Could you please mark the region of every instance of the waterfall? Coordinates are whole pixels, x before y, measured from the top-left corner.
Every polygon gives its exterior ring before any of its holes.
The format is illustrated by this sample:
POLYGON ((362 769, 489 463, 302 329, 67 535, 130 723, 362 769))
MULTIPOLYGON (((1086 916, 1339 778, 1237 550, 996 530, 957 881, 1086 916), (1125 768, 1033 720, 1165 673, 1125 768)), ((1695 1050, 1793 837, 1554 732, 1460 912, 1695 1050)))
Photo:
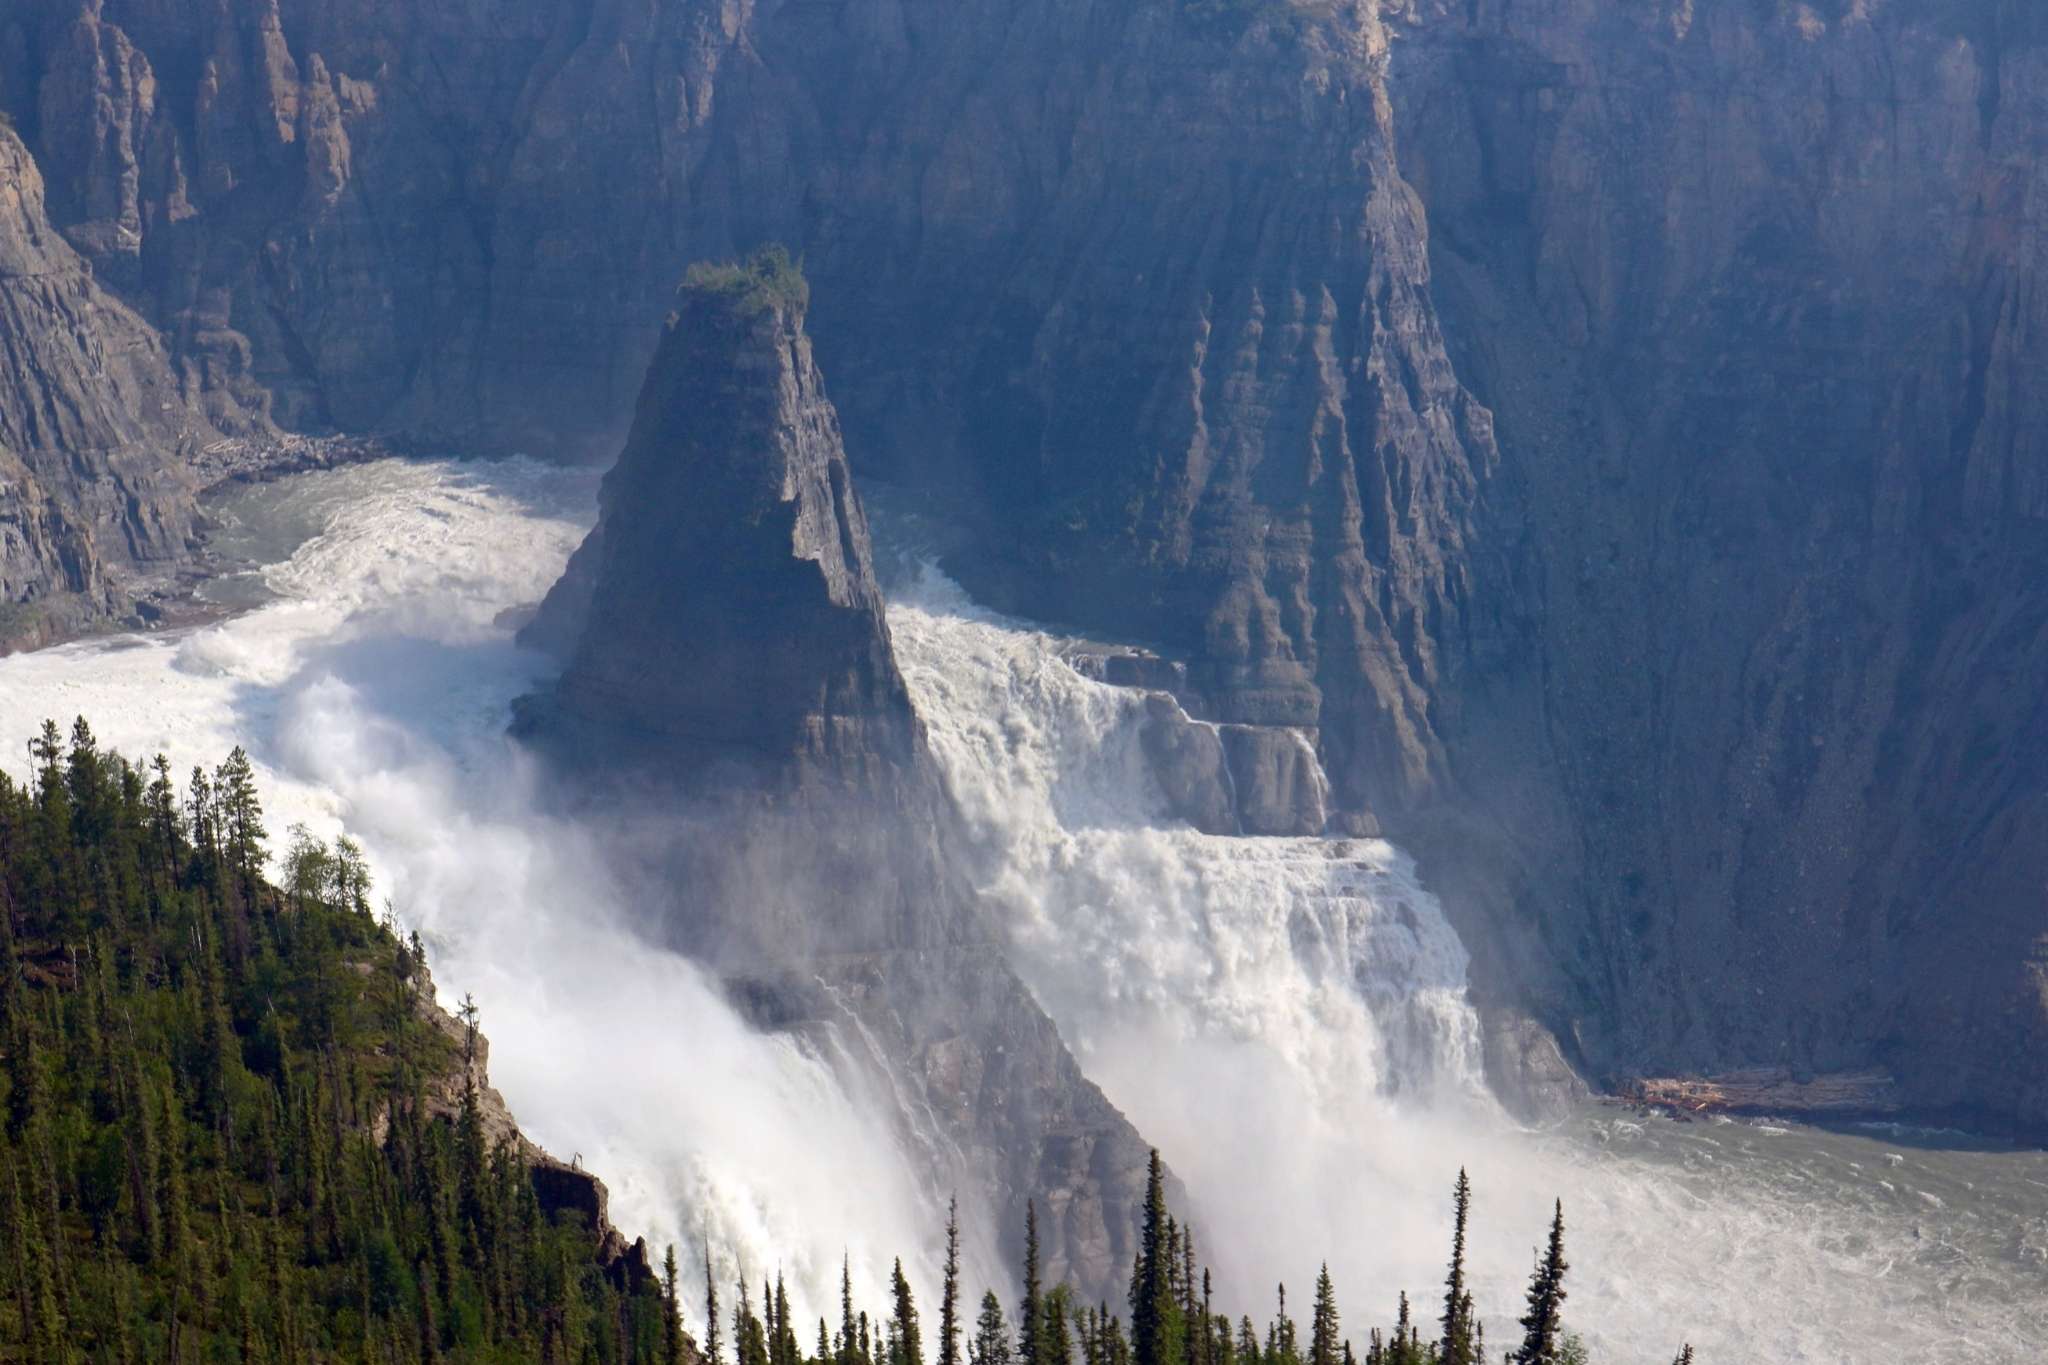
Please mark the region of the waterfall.
MULTIPOLYGON (((1075 641, 978 608, 941 574, 914 562, 890 575, 895 646, 969 834, 961 856, 1008 927, 1016 966, 1099 1086, 1169 1158, 1225 1307, 1263 1317, 1278 1278, 1299 1304, 1327 1256, 1354 1344, 1409 1291, 1426 1320, 1447 1247, 1449 1185, 1462 1164, 1476 1181, 1472 1283, 1496 1344, 1506 1341, 1552 1196, 1564 1197, 1574 1262, 1568 1317, 1607 1362, 1667 1360, 1688 1335, 1708 1361, 1830 1362, 1903 1359, 1997 1365, 2048 1354, 2039 1306, 2048 1292, 2048 1155, 1944 1148, 1938 1135, 1842 1135, 1783 1125, 1642 1123, 1595 1112, 1549 1135, 1521 1131, 1484 1096, 1463 949, 1403 854, 1380 840, 1207 837, 1174 821, 1144 755, 1147 697, 1077 672, 1075 641)), ((137 755, 164 749, 181 770, 245 743, 257 763, 271 829, 356 834, 401 916, 425 933, 440 989, 482 1002, 495 1079, 530 1135, 605 1175, 620 1224, 757 1276, 782 1268, 806 1311, 834 1304, 843 1254, 863 1303, 878 1303, 895 1255, 928 1295, 944 1198, 903 1129, 928 1128, 876 1074, 857 1030, 811 1040, 750 1030, 701 970, 636 938, 620 908, 636 896, 592 832, 540 809, 530 773, 503 735, 509 704, 547 664, 512 647, 504 610, 537 599, 589 523, 593 478, 528 462, 384 461, 239 492, 220 533, 264 563, 262 606, 201 629, 95 640, 0 660, 0 729, 21 739, 46 716, 90 715, 103 743, 137 755)), ((985 1212, 963 1200, 971 1284, 1006 1288, 985 1212)))
MULTIPOLYGON (((975 845, 966 855, 1010 932, 1015 964, 1089 1074, 1187 1178, 1197 1222, 1222 1239, 1214 1258, 1249 1287, 1299 1259, 1306 1245, 1340 1258, 1343 1221, 1381 1193, 1359 1177, 1406 1144, 1360 1141, 1423 1113, 1471 1115, 1497 1130, 1502 1124, 1482 1085, 1479 1023, 1466 998, 1467 953, 1405 854, 1377 839, 1205 835, 1171 818, 1144 753, 1147 695, 1087 678, 1070 661, 1071 641, 982 609, 928 562, 891 585, 890 626, 900 665, 975 845)), ((1373 1256, 1359 1271, 1428 1273, 1412 1258, 1373 1256)), ((1429 1197, 1456 1175, 1455 1159, 1421 1177, 1429 1197)), ((1418 1176, 1404 1160, 1389 1181, 1418 1176)), ((1417 1208, 1418 1237, 1432 1215, 1417 1208)))

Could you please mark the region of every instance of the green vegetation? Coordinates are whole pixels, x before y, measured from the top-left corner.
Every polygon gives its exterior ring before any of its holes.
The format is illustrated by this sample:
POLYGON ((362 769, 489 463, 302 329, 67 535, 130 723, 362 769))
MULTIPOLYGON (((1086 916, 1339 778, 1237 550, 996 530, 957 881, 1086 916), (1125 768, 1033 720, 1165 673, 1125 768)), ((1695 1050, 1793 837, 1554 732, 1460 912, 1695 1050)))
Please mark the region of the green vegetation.
MULTIPOLYGON (((728 1336, 715 1275, 705 1263, 701 1348, 684 1333, 674 1250, 657 1276, 630 1257, 600 1263, 596 1231, 573 1212, 551 1217, 512 1135, 490 1141, 476 1080, 477 1013, 467 1001, 456 1028, 430 1002, 422 946, 374 919, 363 852, 345 838, 329 846, 292 830, 277 886, 264 877, 269 836, 249 757, 239 749, 179 787, 161 756, 143 768, 100 748, 82 718, 66 740, 50 722, 28 748, 35 768, 25 784, 0 776, 0 1361, 236 1363, 358 1360, 696 1365, 746 1365, 925 1365, 925 1324, 899 1262, 885 1313, 859 1311, 844 1269, 836 1331, 822 1317, 806 1353, 782 1282, 732 1285, 728 1336)), ((1036 1204, 1026 1205, 1022 1292, 1013 1329, 995 1292, 984 1293, 972 1322, 961 1318, 958 1210, 948 1210, 936 1365, 984 1365, 1480 1365, 1488 1357, 1463 1266, 1472 1188, 1459 1173, 1439 1340, 1425 1340, 1404 1292, 1390 1330, 1370 1329, 1361 1355, 1345 1335, 1329 1270, 1318 1275, 1305 1350, 1282 1289, 1265 1330, 1217 1311, 1189 1229, 1168 1212, 1161 1161, 1154 1152, 1125 1317, 1042 1279, 1036 1204)), ((1522 1343, 1507 1365, 1571 1365, 1588 1357, 1563 1324, 1565 1262, 1561 1205, 1530 1279, 1522 1343)))
POLYGON ((293 837, 285 891, 262 878, 267 835, 248 757, 238 749, 211 774, 195 769, 181 792, 162 758, 143 769, 99 748, 82 719, 66 741, 52 724, 30 745, 36 772, 21 785, 0 774, 0 1112, 0 1359, 47 1361, 652 1360, 662 1358, 665 1311, 657 1285, 616 1282, 598 1267, 594 1231, 573 1215, 551 1220, 510 1141, 489 1146, 464 1046, 431 1022, 422 950, 373 920, 360 850, 293 837))
POLYGON ((760 246, 740 262, 697 262, 687 269, 684 280, 685 288, 731 297, 742 314, 752 316, 780 305, 801 311, 808 306, 809 290, 799 262, 793 261, 787 249, 777 242, 760 246))

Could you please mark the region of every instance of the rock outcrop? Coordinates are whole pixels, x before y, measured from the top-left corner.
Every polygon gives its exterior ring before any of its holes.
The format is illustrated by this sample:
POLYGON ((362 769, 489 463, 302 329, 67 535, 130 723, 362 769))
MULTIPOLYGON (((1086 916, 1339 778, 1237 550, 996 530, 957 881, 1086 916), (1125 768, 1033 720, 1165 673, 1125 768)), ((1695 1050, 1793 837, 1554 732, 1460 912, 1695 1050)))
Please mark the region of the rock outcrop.
POLYGON ((153 329, 100 286, 91 268, 50 224, 40 171, 13 130, 0 124, 0 649, 42 643, 101 619, 133 612, 139 577, 168 568, 187 554, 195 531, 195 485, 181 465, 196 443, 216 434, 181 386, 153 329))
MULTIPOLYGON (((850 479, 838 423, 804 329, 808 287, 777 248, 737 266, 692 268, 651 365, 628 440, 602 491, 599 523, 528 631, 534 642, 567 647, 559 682, 522 708, 519 729, 594 794, 658 792, 654 814, 605 822, 652 830, 635 848, 656 849, 665 884, 689 889, 661 907, 659 932, 722 969, 749 1015, 772 1028, 851 1028, 894 1094, 942 1121, 944 1143, 922 1154, 935 1177, 969 1178, 1018 1223, 1027 1198, 1048 1211, 1041 1228, 1050 1273, 1069 1273, 1091 1293, 1107 1293, 1129 1258, 1144 1178, 1145 1145, 1074 1063, 1048 1020, 1006 965, 999 939, 945 852, 955 821, 892 651, 864 515, 850 479)), ((906 1146, 918 1139, 904 1113, 906 1146)))
MULTIPOLYGON (((573 1217, 590 1230, 597 1267, 624 1287, 634 1288, 655 1278, 654 1264, 643 1236, 629 1242, 609 1218, 609 1191, 601 1179, 574 1160, 565 1162, 534 1143, 521 1131, 512 1112, 489 1078, 489 1040, 437 1004, 432 979, 424 964, 408 960, 407 998, 416 1017, 445 1040, 449 1067, 421 1077, 420 1099, 425 1116, 453 1125, 462 1113, 465 1085, 474 1086, 481 1131, 489 1150, 508 1143, 525 1163, 543 1215, 573 1217)), ((385 1107, 375 1114, 371 1134, 381 1145, 389 1135, 391 1114, 385 1107)))
POLYGON ((891 649, 865 518, 853 487, 837 420, 803 326, 808 288, 786 257, 770 251, 744 267, 698 267, 681 290, 640 396, 633 428, 602 489, 600 522, 525 636, 533 643, 569 645, 543 728, 569 744, 595 746, 605 767, 654 765, 684 777, 708 768, 739 768, 773 784, 818 785, 892 803, 907 786, 936 790, 909 697, 891 649))

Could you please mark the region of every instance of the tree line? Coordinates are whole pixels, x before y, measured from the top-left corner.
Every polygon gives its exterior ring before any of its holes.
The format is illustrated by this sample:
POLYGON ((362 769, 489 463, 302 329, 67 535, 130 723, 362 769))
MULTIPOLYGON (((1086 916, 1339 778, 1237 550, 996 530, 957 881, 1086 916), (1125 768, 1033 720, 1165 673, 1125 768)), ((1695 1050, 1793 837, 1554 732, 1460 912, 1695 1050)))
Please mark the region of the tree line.
MULTIPOLYGON (((1362 1354, 1344 1333, 1328 1265, 1318 1272, 1305 1342, 1279 1285, 1276 1309, 1261 1332, 1248 1314, 1235 1319, 1215 1309, 1213 1274, 1198 1263, 1192 1230, 1167 1211, 1161 1158, 1151 1153, 1143 1224, 1122 1313, 1077 1301, 1071 1286, 1042 1281, 1035 1203, 1026 1203, 1021 1296, 1014 1307, 1014 1328, 996 1292, 986 1290, 971 1324, 962 1317, 957 1202, 948 1215, 933 1365, 1486 1365, 1491 1359, 1467 1279, 1465 1257, 1472 1193, 1467 1173, 1460 1171, 1452 1196, 1452 1243, 1440 1312, 1427 1324, 1402 1292, 1391 1325, 1369 1329, 1362 1354)), ((855 1308, 849 1268, 842 1268, 839 1322, 816 1321, 815 1348, 806 1354, 780 1278, 761 1285, 757 1315, 744 1278, 737 1282, 730 1314, 734 1365, 927 1365, 924 1325, 899 1259, 894 1268, 888 1312, 873 1315, 855 1308)), ((1560 1201, 1531 1274, 1516 1346, 1501 1352, 1502 1365, 1586 1365, 1590 1358, 1582 1339, 1564 1328, 1565 1277, 1564 1220, 1560 1201)), ((702 1365, 725 1365, 720 1297, 707 1255, 704 1272, 702 1365)), ((677 1269, 671 1250, 662 1281, 671 1317, 681 1319, 677 1269)), ((1693 1347, 1684 1345, 1671 1365, 1695 1365, 1693 1347)))
MULTIPOLYGON (((373 911, 363 850, 290 830, 275 884, 268 877, 270 834, 246 752, 177 780, 161 755, 141 767, 100 746, 83 718, 67 736, 49 721, 30 742, 28 779, 0 778, 0 1360, 49 1362, 561 1362, 565 1365, 927 1365, 926 1329, 899 1260, 885 1312, 859 1310, 844 1270, 837 1322, 797 1323, 783 1283, 735 1283, 723 1308, 707 1258, 699 1332, 687 1332, 674 1249, 656 1275, 631 1258, 604 1258, 585 1212, 545 1204, 531 1154, 508 1133, 492 1139, 476 1085, 476 1010, 450 1028, 432 1003, 422 943, 373 911)), ((1454 1195, 1452 1248, 1441 1311, 1427 1324, 1402 1295, 1392 1325, 1368 1331, 1360 1353, 1343 1333, 1328 1269, 1318 1277, 1304 1341, 1281 1293, 1264 1331, 1217 1310, 1189 1228, 1169 1215, 1157 1153, 1123 1313, 1041 1278, 1035 1206, 1026 1206, 1022 1294, 1010 1312, 992 1290, 963 1317, 958 1216, 950 1217, 931 1365, 1480 1365, 1490 1358, 1463 1268, 1471 1188, 1461 1172, 1454 1195)), ((1510 1365, 1583 1362, 1585 1349, 1562 1326, 1566 1270, 1561 1206, 1534 1269, 1510 1365)))
POLYGON ((41 1362, 654 1361, 672 1331, 658 1283, 600 1265, 594 1231, 581 1214, 544 1208, 520 1147, 488 1137, 472 1068, 476 1030, 436 1027, 421 945, 373 916, 362 850, 292 831, 279 887, 266 880, 268 835, 249 757, 241 750, 179 782, 161 756, 143 767, 101 749, 83 719, 65 737, 50 723, 30 743, 27 781, 0 776, 0 1320, 0 1358, 41 1362))

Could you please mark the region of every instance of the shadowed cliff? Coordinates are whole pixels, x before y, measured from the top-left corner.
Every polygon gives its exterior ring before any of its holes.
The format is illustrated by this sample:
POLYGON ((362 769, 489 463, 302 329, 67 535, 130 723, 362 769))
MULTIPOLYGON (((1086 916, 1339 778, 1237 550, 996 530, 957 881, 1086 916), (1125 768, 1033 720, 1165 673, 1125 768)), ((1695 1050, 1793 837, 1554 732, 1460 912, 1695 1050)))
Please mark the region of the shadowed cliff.
MULTIPOLYGON (((341 0, 30 0, 0 25, 0 99, 50 183, 49 221, 150 324, 204 401, 471 448, 609 455, 631 417, 672 281, 688 261, 779 237, 800 249, 821 289, 811 328, 864 468, 953 499, 980 536, 952 568, 986 600, 1155 646, 1197 716, 1312 731, 1339 816, 1416 848, 1470 949, 1495 1061, 1547 1046, 1518 1015, 1531 1011, 1596 1076, 1763 1065, 1895 1070, 1910 1101, 2048 1124, 2048 948, 2043 948, 2048 642, 2042 357, 2043 18, 2020 0, 1673 0, 1622 7, 1583 1, 864 0, 841 6, 504 0, 475 12, 341 0)), ((812 702, 739 726, 772 752, 839 687, 889 689, 856 632, 812 702)), ((563 693, 611 706, 635 685, 619 661, 592 655, 563 693)), ((652 727, 705 737, 711 714, 635 719, 652 727)), ((822 727, 796 745, 828 772, 838 737, 822 727)))
POLYGON ((41 643, 111 616, 129 615, 145 576, 173 569, 191 546, 197 522, 196 482, 183 466, 194 446, 219 435, 176 376, 168 353, 149 324, 99 285, 89 264, 64 240, 46 215, 44 178, 14 131, 0 122, 0 649, 41 643))
POLYGON ((838 424, 803 325, 809 291, 784 252, 771 247, 741 265, 692 268, 649 370, 631 432, 601 495, 600 521, 526 633, 567 660, 556 686, 522 706, 518 728, 582 789, 622 858, 653 870, 653 931, 723 971, 736 1003, 764 1028, 844 1032, 836 1051, 939 1122, 936 1136, 905 1111, 900 1135, 935 1180, 989 1192, 1005 1221, 1021 1222, 1025 1199, 1039 1200, 1049 1264, 1097 1295, 1109 1292, 1130 1255, 1147 1149, 1074 1062, 1051 1024, 1007 966, 998 936, 948 852, 956 821, 892 654, 864 516, 850 480, 838 424))

